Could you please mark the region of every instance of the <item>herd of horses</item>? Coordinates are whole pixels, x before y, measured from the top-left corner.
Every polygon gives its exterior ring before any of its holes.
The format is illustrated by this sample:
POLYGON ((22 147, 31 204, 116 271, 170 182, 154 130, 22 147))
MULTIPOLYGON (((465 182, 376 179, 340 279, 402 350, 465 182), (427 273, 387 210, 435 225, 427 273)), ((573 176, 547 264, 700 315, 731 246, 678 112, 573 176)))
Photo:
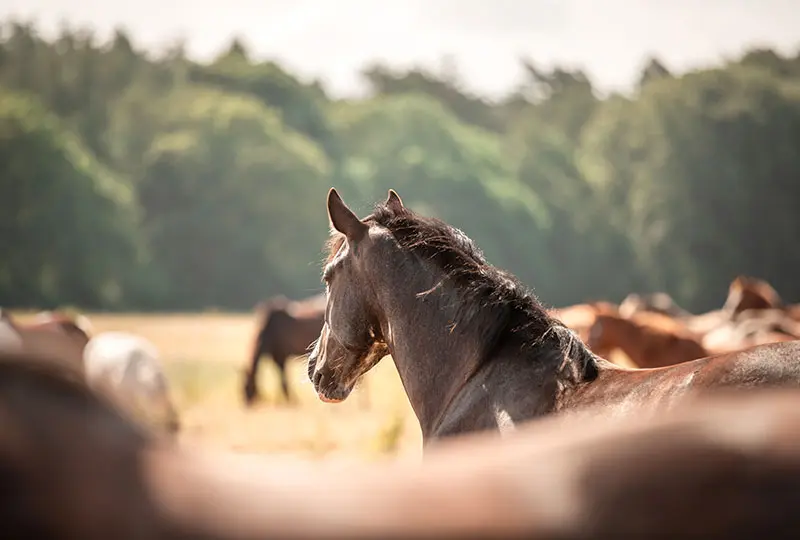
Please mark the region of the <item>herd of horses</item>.
POLYGON ((113 395, 117 404, 129 414, 153 428, 175 435, 180 429, 179 415, 170 395, 170 391, 157 348, 146 339, 126 332, 94 332, 90 321, 84 316, 73 317, 60 312, 41 312, 30 322, 17 321, 8 311, 0 309, 0 350, 46 357, 57 357, 61 363, 71 369, 95 388, 101 388, 113 395))
POLYGON ((269 354, 282 369, 289 357, 308 352, 308 376, 321 401, 335 403, 347 399, 358 381, 386 356, 391 356, 423 434, 424 452, 421 464, 362 464, 338 471, 261 456, 197 453, 150 432, 117 412, 109 388, 91 385, 91 379, 66 368, 57 351, 0 350, 0 473, 3 477, 4 526, 14 538, 87 538, 460 538, 464 537, 581 539, 608 538, 794 538, 800 523, 800 341, 796 332, 800 308, 785 304, 766 282, 741 276, 734 280, 722 309, 701 315, 689 314, 664 295, 631 295, 618 306, 606 301, 549 310, 511 274, 489 264, 477 246, 459 229, 408 209, 394 190, 362 220, 330 189, 326 207, 332 230, 323 275, 325 294, 302 303, 277 298, 259 307, 260 322, 243 388, 245 401, 254 402, 259 358, 269 354), (633 366, 624 366, 607 359, 619 349, 633 366))

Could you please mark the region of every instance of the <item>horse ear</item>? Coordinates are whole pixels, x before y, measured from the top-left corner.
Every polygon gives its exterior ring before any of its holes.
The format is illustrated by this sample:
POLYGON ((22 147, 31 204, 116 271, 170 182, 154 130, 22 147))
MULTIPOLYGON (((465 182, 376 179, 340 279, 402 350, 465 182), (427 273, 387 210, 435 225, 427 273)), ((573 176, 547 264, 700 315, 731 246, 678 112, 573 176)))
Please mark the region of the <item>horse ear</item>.
POLYGON ((358 240, 365 234, 369 226, 362 222, 347 206, 341 198, 335 188, 331 188, 328 194, 327 201, 327 207, 329 219, 332 226, 335 230, 343 234, 350 240, 358 240))
POLYGON ((386 206, 396 213, 402 211, 404 208, 403 202, 399 196, 393 189, 389 189, 388 193, 388 197, 385 203, 386 206))

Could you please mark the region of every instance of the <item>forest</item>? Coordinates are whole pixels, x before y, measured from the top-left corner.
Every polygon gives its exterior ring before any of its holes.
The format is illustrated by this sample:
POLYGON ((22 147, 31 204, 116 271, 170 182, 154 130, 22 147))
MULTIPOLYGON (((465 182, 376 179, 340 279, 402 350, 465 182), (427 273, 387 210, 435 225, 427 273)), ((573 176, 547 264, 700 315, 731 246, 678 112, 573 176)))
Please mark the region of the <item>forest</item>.
POLYGON ((401 71, 379 64, 365 66, 361 72, 371 91, 364 99, 333 99, 320 81, 302 80, 275 62, 255 60, 241 40, 234 40, 210 63, 190 61, 180 44, 158 54, 138 48, 134 37, 120 29, 106 42, 87 30, 65 27, 56 38, 44 39, 33 24, 7 21, 0 32, 0 305, 7 307, 59 307, 115 311, 249 310, 259 301, 276 293, 299 299, 319 291, 323 243, 329 232, 324 198, 332 185, 363 215, 393 187, 413 209, 443 219, 471 236, 491 263, 514 272, 546 305, 559 306, 595 299, 621 300, 629 292, 666 291, 691 311, 719 308, 732 278, 741 273, 769 280, 787 300, 800 300, 800 250, 795 250, 800 234, 800 56, 783 56, 769 49, 754 49, 707 69, 676 73, 657 58, 645 58, 632 93, 602 95, 583 71, 558 67, 545 68, 532 59, 520 58, 526 79, 496 101, 468 93, 453 72, 418 69, 401 71))

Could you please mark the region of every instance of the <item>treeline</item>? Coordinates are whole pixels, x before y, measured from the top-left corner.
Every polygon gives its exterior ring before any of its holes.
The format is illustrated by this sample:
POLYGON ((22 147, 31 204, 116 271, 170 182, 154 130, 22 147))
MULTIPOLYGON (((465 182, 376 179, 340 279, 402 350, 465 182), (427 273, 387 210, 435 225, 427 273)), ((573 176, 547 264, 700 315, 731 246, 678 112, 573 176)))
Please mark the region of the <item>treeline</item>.
POLYGON ((770 50, 755 50, 713 69, 675 75, 654 58, 645 65, 634 95, 600 98, 584 72, 558 68, 547 70, 525 60, 526 81, 495 103, 467 93, 451 75, 415 70, 400 73, 376 64, 362 72, 373 91, 369 100, 332 100, 318 82, 302 81, 273 62, 255 62, 237 40, 210 65, 191 62, 178 45, 158 58, 137 49, 124 31, 102 44, 89 32, 65 29, 56 40, 43 40, 29 24, 7 23, 0 39, 0 306, 51 307, 63 304, 96 309, 247 309, 272 293, 300 297, 319 290, 321 248, 328 231, 324 197, 332 184, 363 213, 393 186, 410 206, 459 226, 482 247, 489 260, 514 272, 548 304, 563 305, 595 298, 619 299, 630 291, 667 291, 692 310, 720 306, 728 282, 739 272, 766 278, 787 298, 800 299, 800 249, 800 56, 783 57, 770 50))

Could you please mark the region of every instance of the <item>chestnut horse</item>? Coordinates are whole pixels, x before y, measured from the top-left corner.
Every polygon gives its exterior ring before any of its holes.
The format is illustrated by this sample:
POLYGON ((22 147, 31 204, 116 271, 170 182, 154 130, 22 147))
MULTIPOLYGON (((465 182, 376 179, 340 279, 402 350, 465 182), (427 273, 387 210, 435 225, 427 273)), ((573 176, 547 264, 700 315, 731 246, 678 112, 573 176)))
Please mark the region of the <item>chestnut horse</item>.
POLYGON ((730 283, 728 297, 723 307, 723 310, 732 314, 736 315, 746 310, 754 309, 756 310, 782 308, 783 302, 780 296, 777 292, 767 281, 749 276, 739 275, 730 283))
POLYGON ((517 423, 555 413, 602 405, 612 415, 671 407, 686 397, 727 388, 800 386, 800 342, 775 343, 732 354, 705 358, 662 368, 633 370, 620 367, 593 354, 573 331, 548 315, 536 298, 512 275, 489 264, 480 251, 463 232, 439 220, 419 215, 406 207, 394 191, 362 221, 347 207, 334 188, 328 193, 327 210, 333 232, 329 242, 329 256, 322 275, 328 297, 325 322, 308 362, 308 374, 321 400, 335 402, 346 399, 360 378, 388 352, 392 357, 421 428, 424 445, 443 437, 481 430, 513 431, 517 423))
POLYGON ((684 325, 670 317, 656 312, 640 312, 625 318, 618 313, 599 313, 589 331, 589 337, 586 343, 593 352, 605 358, 615 349, 619 348, 638 368, 653 368, 667 366, 705 357, 709 354, 703 346, 700 337, 693 334, 684 325))
POLYGON ((294 401, 288 385, 286 370, 286 363, 289 357, 307 354, 312 343, 318 336, 324 322, 325 306, 325 296, 321 294, 298 301, 291 301, 283 296, 273 297, 257 306, 258 320, 258 328, 254 342, 249 366, 244 372, 243 396, 246 405, 252 405, 258 397, 257 378, 261 356, 270 356, 279 370, 281 385, 285 399, 290 402, 294 401))
POLYGON ((442 444, 427 455, 422 464, 370 463, 332 472, 318 464, 179 448, 156 438, 118 412, 102 394, 89 388, 80 376, 31 357, 0 353, 0 477, 0 519, 8 538, 31 539, 80 538, 84 540, 150 540, 360 539, 509 538, 588 540, 619 538, 733 540, 754 538, 793 539, 800 527, 800 396, 795 392, 753 393, 695 404, 690 401, 656 418, 630 417, 623 419, 589 415, 552 419, 525 426, 514 437, 470 436, 442 444))
POLYGON ((561 321, 567 327, 576 332, 581 339, 585 341, 589 339, 589 333, 598 313, 616 312, 617 307, 613 303, 602 301, 588 303, 578 304, 560 308, 553 308, 546 310, 550 316, 561 321))

